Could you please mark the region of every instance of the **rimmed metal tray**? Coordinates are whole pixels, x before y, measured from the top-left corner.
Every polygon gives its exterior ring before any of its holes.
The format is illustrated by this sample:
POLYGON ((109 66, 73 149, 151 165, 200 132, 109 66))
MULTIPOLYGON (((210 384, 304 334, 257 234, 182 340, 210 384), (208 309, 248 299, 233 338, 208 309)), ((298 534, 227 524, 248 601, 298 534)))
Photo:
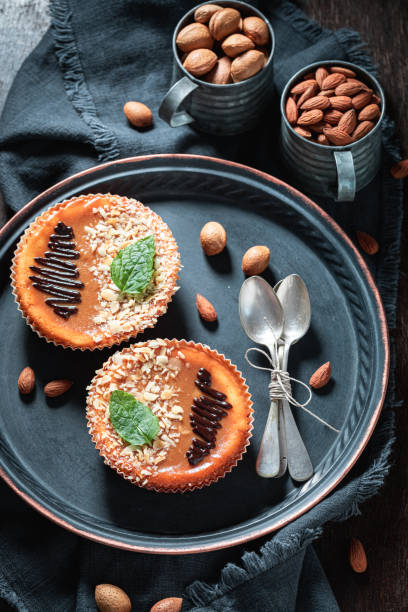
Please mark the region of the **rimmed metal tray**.
POLYGON ((1 378, 3 382, 0 418, 0 474, 27 502, 60 525, 98 542, 135 551, 166 553, 198 552, 231 546, 274 531, 317 504, 340 482, 357 460, 372 433, 382 408, 388 376, 389 352, 384 311, 372 278, 357 250, 335 222, 312 201, 279 180, 251 168, 218 159, 185 155, 159 155, 121 160, 98 166, 66 179, 38 196, 16 215, 0 233, 0 252, 2 276, 0 295, 1 378), (9 287, 9 263, 18 238, 30 222, 44 209, 71 196, 91 192, 109 192, 136 198, 157 211, 170 226, 179 245, 183 266, 179 292, 156 327, 139 338, 175 337, 204 342, 230 358, 246 376, 255 405, 255 427, 251 445, 242 462, 220 482, 199 491, 182 494, 158 494, 130 485, 105 465, 92 444, 87 431, 84 412, 86 388, 95 371, 115 349, 83 353, 49 345, 29 329, 18 312, 9 287), (242 281, 241 258, 246 249, 256 244, 267 244, 271 250, 271 264, 264 277, 272 283, 294 271, 303 277, 310 291, 313 321, 308 335, 291 349, 290 373, 305 381, 320 364, 330 359, 333 367, 333 381, 320 392, 314 393, 312 409, 342 431, 337 435, 299 410, 295 415, 316 469, 314 477, 298 487, 287 476, 279 480, 263 480, 255 474, 255 460, 268 409, 266 373, 249 368, 243 356, 250 343, 239 325, 238 296, 242 281), (200 228, 208 220, 220 221, 227 229, 228 246, 221 256, 206 258, 199 245, 200 228), (203 324, 195 310, 195 296, 198 291, 209 297, 218 309, 219 321, 217 326, 203 324), (20 370, 28 364, 35 368, 37 379, 36 395, 27 399, 19 395, 16 382, 20 370), (59 377, 70 378, 76 382, 68 394, 49 401, 44 395, 40 385, 59 377))

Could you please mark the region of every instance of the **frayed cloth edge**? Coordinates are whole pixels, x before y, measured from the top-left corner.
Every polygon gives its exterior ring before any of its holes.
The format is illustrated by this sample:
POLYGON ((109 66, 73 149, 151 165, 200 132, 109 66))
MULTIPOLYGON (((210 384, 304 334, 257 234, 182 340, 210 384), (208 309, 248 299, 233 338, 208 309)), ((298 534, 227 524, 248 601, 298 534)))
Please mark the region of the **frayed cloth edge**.
POLYGON ((395 439, 395 414, 391 409, 383 413, 380 423, 372 439, 372 445, 382 448, 381 453, 376 457, 368 470, 359 477, 359 481, 356 492, 349 507, 343 512, 338 515, 335 520, 341 522, 350 518, 361 514, 361 505, 366 501, 379 493, 391 468, 391 462, 390 460, 395 439))
POLYGON ((316 39, 319 38, 327 32, 319 23, 314 20, 307 17, 305 13, 291 2, 287 0, 281 0, 272 7, 271 8, 276 11, 278 16, 289 22, 292 27, 305 36, 311 42, 316 43, 316 39))
POLYGON ((103 162, 118 158, 120 154, 118 142, 113 132, 103 124, 97 114, 96 108, 86 83, 72 26, 72 14, 67 0, 50 0, 51 28, 55 43, 55 52, 62 75, 65 89, 68 97, 75 109, 90 129, 91 136, 90 141, 97 152, 99 161, 103 162))
POLYGON ((0 579, 0 601, 8 602, 6 603, 14 608, 13 609, 17 610, 20 612, 29 612, 28 608, 25 605, 21 599, 17 594, 13 588, 3 575, 0 579))
POLYGON ((245 552, 241 559, 241 567, 235 564, 229 563, 222 570, 219 582, 213 586, 200 581, 195 581, 186 590, 186 597, 197 606, 207 605, 248 581, 288 559, 302 550, 321 534, 321 528, 309 529, 309 528, 300 533, 292 535, 282 540, 275 538, 261 547, 260 552, 245 552))

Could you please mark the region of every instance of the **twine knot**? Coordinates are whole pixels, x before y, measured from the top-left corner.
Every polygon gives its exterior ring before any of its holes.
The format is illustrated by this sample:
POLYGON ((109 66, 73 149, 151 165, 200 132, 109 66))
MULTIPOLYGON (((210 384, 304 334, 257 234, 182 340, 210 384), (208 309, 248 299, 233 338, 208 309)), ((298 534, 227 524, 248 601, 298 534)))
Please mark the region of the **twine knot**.
POLYGON ((294 406, 302 409, 326 426, 337 433, 340 431, 335 428, 323 419, 306 407, 310 402, 312 398, 312 392, 309 385, 300 380, 290 376, 288 372, 281 369, 279 365, 278 347, 276 341, 271 349, 270 355, 263 350, 257 347, 253 347, 248 349, 245 354, 245 358, 251 367, 261 370, 269 371, 271 376, 269 387, 269 394, 271 401, 281 400, 285 400, 294 406), (305 388, 308 392, 308 397, 306 401, 302 403, 297 401, 292 394, 291 382, 299 384, 305 388), (266 367, 260 366, 252 362, 248 356, 253 350, 263 355, 269 363, 271 367, 266 367))

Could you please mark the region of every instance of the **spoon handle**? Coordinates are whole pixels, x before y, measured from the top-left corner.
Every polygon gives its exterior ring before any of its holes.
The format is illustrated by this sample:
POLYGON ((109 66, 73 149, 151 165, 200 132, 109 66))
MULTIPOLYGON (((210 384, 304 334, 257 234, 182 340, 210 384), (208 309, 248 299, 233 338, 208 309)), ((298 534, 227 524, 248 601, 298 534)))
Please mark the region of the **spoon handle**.
MULTIPOLYGON (((313 475, 314 471, 310 457, 302 439, 289 403, 286 399, 282 401, 285 432, 286 432, 287 452, 288 470, 292 479, 298 482, 302 482, 307 480, 313 475)), ((290 345, 285 344, 282 359, 281 366, 283 370, 287 370, 287 365, 290 345)))
POLYGON ((314 471, 310 457, 302 439, 291 409, 288 402, 284 399, 283 404, 283 414, 284 418, 287 444, 287 449, 288 467, 289 473, 293 480, 300 482, 306 481, 313 475, 314 471))
MULTIPOLYGON (((280 400, 279 405, 278 421, 279 437, 280 463, 279 471, 275 478, 280 478, 286 473, 288 461, 287 460, 287 445, 286 436, 284 415, 283 410, 283 404, 280 400)), ((278 345, 278 356, 280 365, 281 367, 284 348, 283 344, 278 345)))
POLYGON ((278 401, 274 400, 271 403, 267 421, 257 458, 256 467, 256 471, 259 476, 266 478, 270 478, 274 477, 278 474, 280 467, 279 435, 278 426, 278 401))
POLYGON ((277 473, 276 478, 280 478, 286 473, 288 464, 287 457, 287 445, 286 436, 284 415, 283 410, 283 405, 280 401, 279 406, 278 422, 279 438, 280 460, 280 465, 278 475, 277 473))

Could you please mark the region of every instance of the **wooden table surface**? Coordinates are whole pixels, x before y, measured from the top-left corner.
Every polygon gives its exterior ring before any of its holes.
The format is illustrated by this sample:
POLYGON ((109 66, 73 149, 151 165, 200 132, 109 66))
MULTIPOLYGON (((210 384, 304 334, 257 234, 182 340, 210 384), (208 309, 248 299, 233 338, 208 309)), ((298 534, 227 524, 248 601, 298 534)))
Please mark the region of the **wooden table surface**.
MULTIPOLYGON (((408 414, 404 404, 397 412, 397 441, 394 448, 392 469, 380 494, 363 505, 362 515, 342 523, 336 523, 326 526, 324 535, 315 545, 341 609, 345 611, 395 612, 408 610, 408 414), (368 558, 368 571, 362 575, 353 574, 348 565, 347 558, 349 539, 355 535, 364 543, 368 558)), ((362 39, 366 41, 378 67, 380 80, 386 92, 389 113, 394 117, 402 144, 403 156, 408 158, 408 0, 380 0, 300 0, 296 3, 309 15, 328 28, 350 27, 360 32, 362 39)), ((0 110, 3 105, 9 87, 21 63, 40 39, 48 25, 47 0, 0 0, 0 110)), ((408 399, 408 378, 406 374, 408 361, 408 240, 403 236, 399 293, 398 331, 396 335, 398 360, 397 371, 397 394, 400 399, 408 399)), ((407 236, 407 217, 404 221, 404 236, 407 236)))

